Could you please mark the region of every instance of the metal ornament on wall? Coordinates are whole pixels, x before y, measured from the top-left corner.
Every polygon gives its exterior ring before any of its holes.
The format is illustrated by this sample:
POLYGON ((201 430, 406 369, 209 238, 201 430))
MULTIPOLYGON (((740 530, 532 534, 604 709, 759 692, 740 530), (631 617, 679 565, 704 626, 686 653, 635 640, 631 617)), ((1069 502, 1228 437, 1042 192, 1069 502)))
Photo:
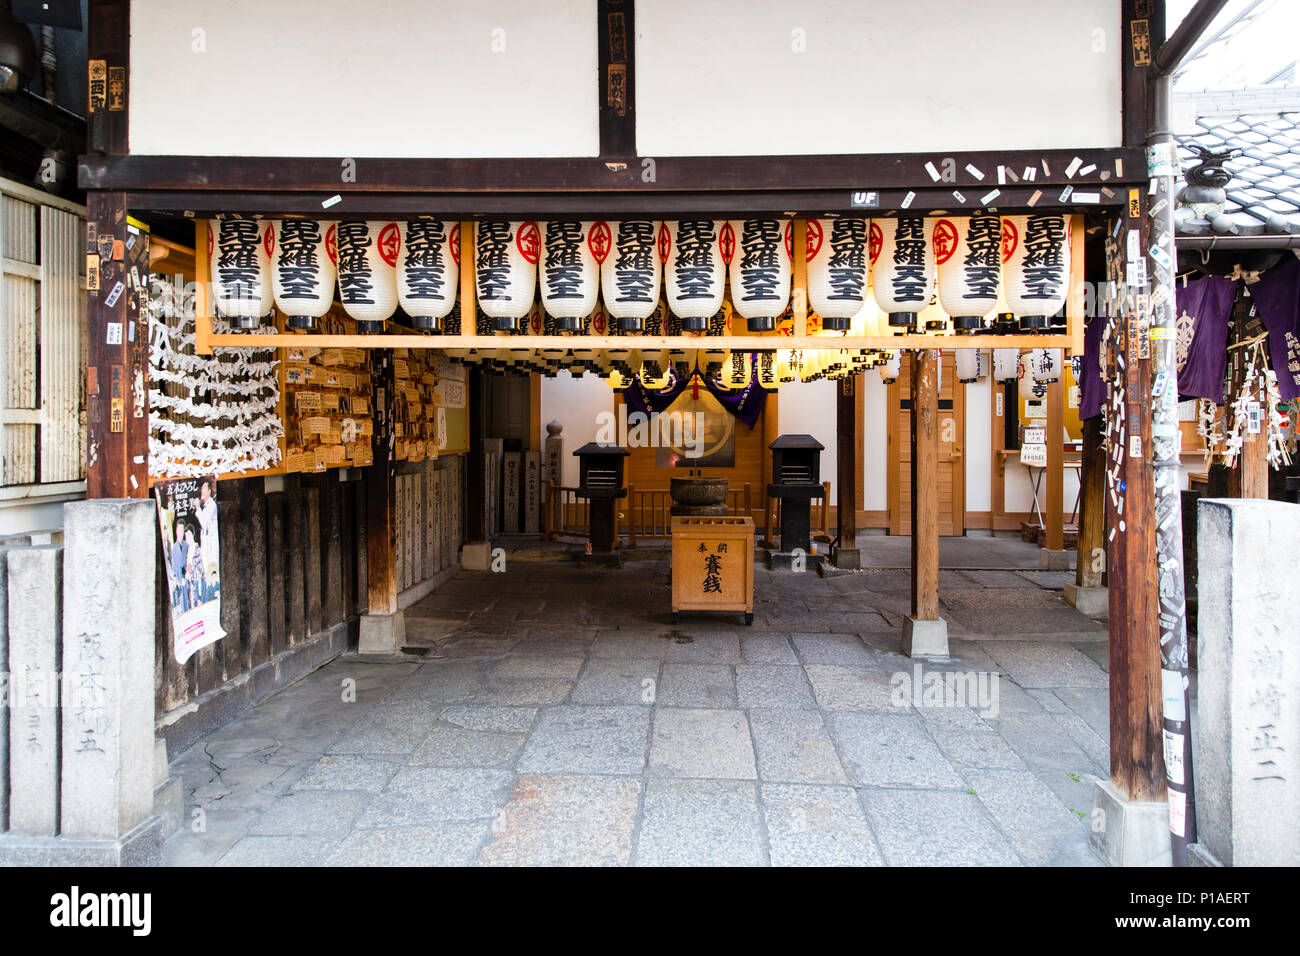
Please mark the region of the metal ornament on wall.
POLYGON ((513 331, 532 306, 537 288, 537 268, 540 242, 537 224, 531 221, 484 220, 475 225, 474 260, 476 297, 480 308, 489 318, 497 331, 513 331))
POLYGON ((602 298, 618 328, 627 331, 640 331, 646 319, 654 312, 660 301, 664 250, 669 239, 664 222, 649 220, 627 220, 595 224, 607 228, 609 237, 608 254, 600 261, 602 298))
POLYGON ((460 222, 421 217, 400 223, 401 252, 398 259, 397 280, 400 305, 410 318, 412 327, 422 331, 441 331, 445 319, 457 302, 460 252, 460 222))
POLYGON ((229 217, 222 217, 208 224, 210 272, 213 300, 219 315, 229 320, 235 329, 254 329, 272 309, 274 300, 271 272, 271 257, 276 237, 269 221, 229 217))
POLYGON ((680 319, 684 331, 706 331, 710 317, 720 310, 726 283, 726 262, 722 245, 722 234, 725 220, 680 220, 666 222, 664 281, 668 306, 672 313, 680 319))
POLYGON ((954 329, 958 334, 978 331, 985 326, 984 317, 996 309, 1001 282, 1001 218, 995 215, 977 215, 968 217, 940 218, 935 225, 933 239, 937 270, 939 304, 952 319, 954 329))
POLYGON ((337 269, 337 228, 335 223, 309 219, 289 219, 271 223, 270 229, 274 236, 272 278, 275 306, 286 316, 289 329, 313 329, 318 319, 326 314, 333 304, 337 269))
POLYGON ((723 226, 723 242, 724 258, 729 258, 729 274, 732 305, 735 313, 746 319, 750 332, 769 331, 775 329, 775 320, 789 304, 791 283, 792 224, 789 220, 769 219, 732 220, 723 226))
POLYGON ((600 289, 599 261, 607 257, 610 246, 610 231, 607 223, 571 220, 554 220, 541 223, 541 249, 538 264, 540 296, 543 307, 556 321, 556 327, 561 331, 576 331, 582 328, 584 318, 590 315, 595 307, 600 289))
POLYGON ((357 322, 358 332, 369 333, 381 331, 385 322, 394 314, 398 304, 396 268, 401 242, 399 228, 396 222, 345 220, 337 224, 338 270, 339 300, 348 315, 357 322))
POLYGON ((1048 329, 1054 316, 1065 304, 1069 284, 1071 224, 1069 215, 1032 215, 1004 217, 1003 224, 1005 297, 1008 308, 1018 317, 1021 331, 1040 331, 1048 329))
POLYGON ((863 218, 845 217, 834 219, 809 219, 806 228, 807 288, 809 309, 820 317, 824 329, 834 331, 849 330, 852 319, 862 311, 867 302, 870 277, 869 221, 863 218))
POLYGON ((1012 349, 993 349, 992 373, 994 382, 1000 385, 1008 385, 1018 381, 1020 369, 1020 349, 1010 348, 1012 349))
POLYGON ((873 251, 873 293, 878 305, 888 316, 888 324, 900 332, 916 328, 919 313, 931 302, 935 277, 935 262, 932 244, 934 220, 923 217, 900 217, 871 220, 871 241, 874 247, 878 244, 878 252, 873 251))

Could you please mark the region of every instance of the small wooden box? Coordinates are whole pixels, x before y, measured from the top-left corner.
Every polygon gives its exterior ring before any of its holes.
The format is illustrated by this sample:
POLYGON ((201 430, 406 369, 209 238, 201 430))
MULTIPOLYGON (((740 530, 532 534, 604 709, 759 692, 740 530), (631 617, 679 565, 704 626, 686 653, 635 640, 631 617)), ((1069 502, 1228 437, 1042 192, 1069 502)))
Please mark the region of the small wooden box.
POLYGON ((727 610, 744 612, 745 624, 753 624, 753 547, 754 525, 751 517, 715 516, 674 516, 671 520, 672 546, 672 620, 676 623, 682 610, 727 610))

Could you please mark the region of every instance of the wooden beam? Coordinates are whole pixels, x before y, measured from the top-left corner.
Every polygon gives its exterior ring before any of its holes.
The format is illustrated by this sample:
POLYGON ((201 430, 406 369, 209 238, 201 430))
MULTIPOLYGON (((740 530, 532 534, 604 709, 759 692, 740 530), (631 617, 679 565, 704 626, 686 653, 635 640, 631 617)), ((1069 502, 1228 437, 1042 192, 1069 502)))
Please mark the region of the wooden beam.
POLYGON ((87 137, 90 150, 95 153, 123 156, 128 150, 127 102, 129 98, 130 0, 96 0, 89 5, 86 35, 88 84, 87 121, 87 137))
POLYGON ((1047 414, 1046 421, 1047 455, 1046 483, 1044 509, 1045 514, 1044 550, 1059 552, 1064 550, 1063 518, 1064 494, 1064 461, 1063 446, 1065 434, 1064 425, 1065 386, 1063 370, 1062 377, 1047 387, 1047 414))
POLYGON ((912 353, 911 464, 911 575, 912 617, 917 620, 938 620, 939 540, 938 527, 938 367, 940 352, 933 349, 921 349, 912 353))
POLYGON ((1083 448, 1082 455, 1079 526, 1076 547, 1077 552, 1075 584, 1080 588, 1101 586, 1104 561, 1096 560, 1104 554, 1106 452, 1102 439, 1102 415, 1082 421, 1083 448))

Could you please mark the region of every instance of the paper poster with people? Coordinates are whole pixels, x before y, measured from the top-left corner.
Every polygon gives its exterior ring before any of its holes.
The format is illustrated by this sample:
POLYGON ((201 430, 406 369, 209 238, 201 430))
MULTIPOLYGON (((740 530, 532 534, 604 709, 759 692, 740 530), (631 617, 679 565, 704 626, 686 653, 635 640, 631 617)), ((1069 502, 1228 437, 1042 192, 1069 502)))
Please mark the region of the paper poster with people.
POLYGON ((175 659, 182 664, 199 649, 226 636, 220 625, 220 562, 216 492, 217 482, 215 476, 160 482, 154 486, 172 611, 175 659))

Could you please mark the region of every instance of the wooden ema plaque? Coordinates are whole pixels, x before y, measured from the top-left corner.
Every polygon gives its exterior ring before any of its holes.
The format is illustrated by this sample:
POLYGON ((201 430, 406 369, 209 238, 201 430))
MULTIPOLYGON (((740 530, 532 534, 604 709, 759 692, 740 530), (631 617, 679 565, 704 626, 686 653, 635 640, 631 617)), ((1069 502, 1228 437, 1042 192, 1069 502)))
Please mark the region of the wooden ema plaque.
POLYGON ((672 546, 672 621, 677 624, 682 610, 743 611, 746 625, 753 623, 753 548, 754 526, 751 517, 719 516, 673 516, 671 522, 672 546))

